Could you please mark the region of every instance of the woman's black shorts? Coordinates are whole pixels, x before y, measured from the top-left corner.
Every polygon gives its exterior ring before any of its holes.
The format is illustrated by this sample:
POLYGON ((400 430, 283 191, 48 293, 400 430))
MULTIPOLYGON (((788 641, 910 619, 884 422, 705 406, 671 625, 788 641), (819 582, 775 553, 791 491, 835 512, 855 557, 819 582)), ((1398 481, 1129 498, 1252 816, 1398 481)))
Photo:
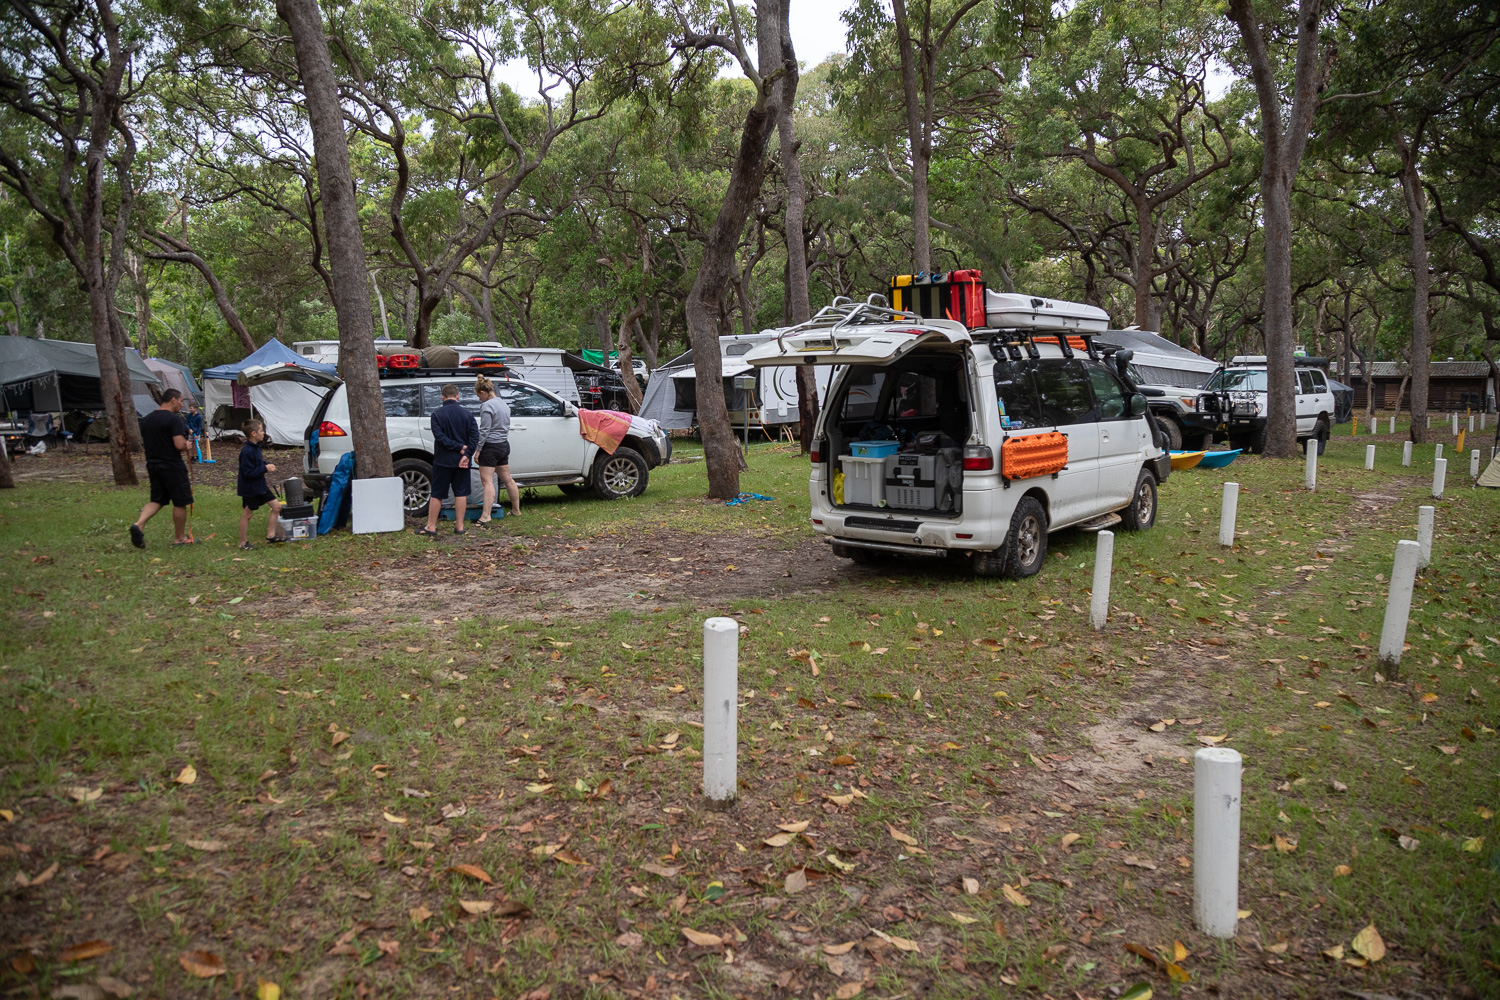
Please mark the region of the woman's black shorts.
POLYGON ((509 441, 497 443, 487 443, 482 446, 478 459, 478 466, 487 468, 507 466, 510 452, 509 441))

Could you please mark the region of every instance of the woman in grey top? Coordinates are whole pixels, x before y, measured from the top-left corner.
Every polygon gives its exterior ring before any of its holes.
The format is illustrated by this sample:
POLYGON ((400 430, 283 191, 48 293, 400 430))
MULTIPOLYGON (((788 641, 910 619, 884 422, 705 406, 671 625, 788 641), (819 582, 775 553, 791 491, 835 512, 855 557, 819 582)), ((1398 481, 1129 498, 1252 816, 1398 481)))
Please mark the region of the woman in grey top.
POLYGON ((497 472, 507 491, 510 500, 512 517, 520 514, 520 496, 518 487, 511 475, 508 464, 510 449, 508 438, 512 415, 508 406, 495 392, 493 384, 487 377, 480 375, 476 379, 475 392, 481 403, 479 417, 480 438, 478 463, 483 489, 483 504, 480 518, 476 523, 481 527, 488 527, 497 491, 495 477, 497 472))

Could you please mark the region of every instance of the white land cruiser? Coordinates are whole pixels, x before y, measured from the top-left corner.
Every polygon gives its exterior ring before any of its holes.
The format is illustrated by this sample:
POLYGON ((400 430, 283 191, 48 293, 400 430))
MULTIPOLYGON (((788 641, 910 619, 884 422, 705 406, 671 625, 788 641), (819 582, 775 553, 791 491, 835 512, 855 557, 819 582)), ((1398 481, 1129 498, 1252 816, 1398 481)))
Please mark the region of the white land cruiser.
MULTIPOLYGON (((1210 378, 1199 398, 1199 411, 1217 422, 1213 434, 1215 441, 1229 440, 1231 446, 1257 453, 1264 450, 1268 410, 1268 377, 1265 356, 1236 356, 1210 378)), ((1316 441, 1319 454, 1324 452, 1336 414, 1335 398, 1323 369, 1328 364, 1325 358, 1295 357, 1295 384, 1296 435, 1299 442, 1316 441)))
MULTIPOLYGON (((487 374, 512 413, 509 468, 519 486, 556 485, 570 495, 590 488, 604 500, 638 496, 647 488, 650 469, 667 463, 671 453, 670 437, 653 422, 651 435, 628 435, 612 455, 579 435, 578 407, 541 387, 485 369, 415 369, 380 373, 388 436, 396 475, 403 479, 405 510, 412 515, 426 510, 431 493, 433 446, 429 415, 441 404, 441 386, 457 384, 461 403, 478 417, 479 402, 473 388, 476 374, 487 374)), ((346 390, 339 377, 288 364, 248 368, 239 374, 240 384, 250 386, 275 381, 294 381, 325 392, 304 433, 304 478, 313 489, 321 489, 343 455, 353 449, 346 390)))
POLYGON ((1043 567, 1048 533, 1074 525, 1095 531, 1122 522, 1130 530, 1148 529, 1157 517, 1157 486, 1170 472, 1170 460, 1148 427, 1146 400, 1122 374, 1132 354, 1121 350, 1108 359, 1093 346, 1092 334, 1107 327, 1107 314, 1095 307, 988 291, 985 328, 973 330, 950 320, 918 320, 885 307, 882 295, 858 305, 839 300, 802 326, 789 328, 743 357, 751 365, 836 365, 815 433, 810 481, 811 523, 837 554, 866 563, 888 554, 968 557, 978 575, 1029 576, 1043 567))

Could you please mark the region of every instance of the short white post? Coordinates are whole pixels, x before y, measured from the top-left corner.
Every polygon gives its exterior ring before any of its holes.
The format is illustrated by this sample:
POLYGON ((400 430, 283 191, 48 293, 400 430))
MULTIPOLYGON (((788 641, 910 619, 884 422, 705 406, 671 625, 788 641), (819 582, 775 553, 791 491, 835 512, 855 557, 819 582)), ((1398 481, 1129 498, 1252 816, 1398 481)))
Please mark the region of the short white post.
POLYGON ((1476 449, 1471 452, 1470 471, 1471 478, 1476 478, 1479 476, 1480 456, 1480 451, 1476 449))
POLYGON ((1198 749, 1194 759, 1195 798, 1194 807, 1194 915, 1197 926, 1206 935, 1226 939, 1234 937, 1237 929, 1242 759, 1240 753, 1224 746, 1198 749))
POLYGON ((1412 463, 1413 447, 1413 443, 1409 440, 1403 443, 1402 467, 1410 467, 1412 463))
POLYGON ((1475 416, 1471 413, 1468 417, 1468 429, 1469 433, 1473 433, 1475 430, 1475 416))
POLYGON ((1094 630, 1102 630, 1108 620, 1114 539, 1114 532, 1103 530, 1098 533, 1090 612, 1090 620, 1094 630))
POLYGON ((737 744, 738 650, 739 622, 729 617, 716 617, 705 620, 703 653, 704 673, 704 757, 703 792, 711 802, 727 804, 735 801, 737 789, 737 744))
POLYGON ((1393 672, 1398 667, 1403 651, 1418 562, 1420 558, 1420 546, 1416 541, 1402 540, 1398 542, 1391 576, 1388 600, 1378 653, 1379 661, 1393 672))
POLYGON ((1451 425, 1452 423, 1451 431, 1455 436, 1458 432, 1458 416, 1455 411, 1451 416, 1451 425))
POLYGON ((1236 531, 1237 505, 1240 488, 1239 484, 1235 482, 1225 482, 1223 489, 1223 495, 1221 507, 1221 522, 1219 532, 1219 544, 1224 547, 1233 547, 1236 531))
POLYGON ((1376 445, 1369 445, 1366 447, 1365 462, 1365 468, 1368 472, 1374 469, 1376 450, 1376 445))
POLYGON ((1479 417, 1480 420, 1479 427, 1481 431, 1486 429, 1487 417, 1487 412, 1482 412, 1479 417))
POLYGON ((1438 442, 1435 446, 1434 460, 1442 459, 1443 453, 1443 444, 1438 442))
POLYGON ((1396 417, 1397 416, 1393 415, 1389 419, 1389 429, 1388 434, 1395 434, 1396 417))
POLYGON ((1305 488, 1310 491, 1316 491, 1318 458, 1317 439, 1308 439, 1305 448, 1305 488))
POLYGON ((1419 507, 1418 526, 1418 536, 1419 556, 1418 569, 1426 569, 1431 563, 1431 558, 1435 518, 1435 508, 1430 505, 1423 505, 1419 507))
POLYGON ((1370 434, 1374 435, 1378 434, 1378 417, 1370 416, 1370 434))
POLYGON ((1434 466, 1434 470, 1432 488, 1432 496, 1439 499, 1443 494, 1445 484, 1447 460, 1443 459, 1436 459, 1434 466))

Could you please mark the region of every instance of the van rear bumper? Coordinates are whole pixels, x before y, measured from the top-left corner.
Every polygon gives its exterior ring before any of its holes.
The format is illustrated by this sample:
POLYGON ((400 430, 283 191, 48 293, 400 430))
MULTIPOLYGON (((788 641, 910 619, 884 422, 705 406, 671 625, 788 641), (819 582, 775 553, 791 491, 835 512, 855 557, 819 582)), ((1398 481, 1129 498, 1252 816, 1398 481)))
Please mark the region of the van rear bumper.
POLYGON ((970 551, 992 551, 1004 543, 1016 492, 999 489, 965 489, 963 496, 963 513, 958 516, 925 516, 923 511, 885 508, 881 510, 840 508, 830 505, 814 483, 813 512, 815 530, 829 542, 911 554, 941 554, 951 550, 970 551))

